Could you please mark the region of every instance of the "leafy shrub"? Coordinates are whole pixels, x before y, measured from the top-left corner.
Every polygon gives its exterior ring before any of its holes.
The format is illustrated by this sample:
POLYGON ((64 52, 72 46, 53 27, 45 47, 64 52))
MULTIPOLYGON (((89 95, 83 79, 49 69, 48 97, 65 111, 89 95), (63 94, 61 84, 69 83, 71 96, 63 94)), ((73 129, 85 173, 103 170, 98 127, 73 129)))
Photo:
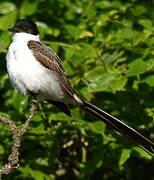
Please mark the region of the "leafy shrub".
MULTIPOLYGON (((154 95, 153 91, 154 85, 154 36, 153 34, 154 28, 153 24, 154 14, 153 8, 154 4, 152 0, 146 1, 129 0, 124 1, 118 0, 80 0, 76 1, 70 0, 54 0, 50 1, 40 0, 32 1, 28 0, 20 1, 0 1, 0 50, 1 54, 0 73, 0 113, 11 118, 20 126, 28 114, 28 99, 18 94, 11 86, 6 73, 5 56, 8 47, 11 41, 11 34, 7 31, 15 22, 19 18, 28 18, 33 20, 37 23, 43 42, 53 48, 61 58, 63 66, 74 88, 77 90, 87 99, 118 118, 133 127, 144 135, 154 140, 154 127, 153 123, 154 113, 154 95)), ((39 106, 39 110, 34 119, 27 135, 23 140, 21 150, 21 166, 13 174, 6 176, 6 179, 35 179, 39 180, 60 179, 102 179, 106 180, 111 179, 142 179, 150 180, 154 179, 153 170, 154 163, 152 157, 135 144, 106 126, 105 124, 75 107, 71 106, 72 118, 68 117, 49 104, 42 102, 39 106)), ((0 166, 5 162, 9 153, 11 144, 10 140, 10 136, 5 126, 1 124, 0 127, 0 166)))

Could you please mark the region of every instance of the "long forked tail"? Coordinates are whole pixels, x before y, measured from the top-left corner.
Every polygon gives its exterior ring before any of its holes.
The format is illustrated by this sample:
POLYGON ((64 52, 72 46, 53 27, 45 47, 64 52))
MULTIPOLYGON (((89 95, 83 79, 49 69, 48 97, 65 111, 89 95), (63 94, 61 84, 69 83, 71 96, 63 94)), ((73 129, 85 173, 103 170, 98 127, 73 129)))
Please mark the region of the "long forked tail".
POLYGON ((86 110, 86 111, 91 113, 100 119, 111 127, 113 128, 125 136, 126 136, 131 139, 135 142, 143 147, 148 151, 153 154, 154 154, 154 143, 153 143, 132 128, 122 122, 109 114, 98 108, 94 105, 86 101, 85 101, 83 106, 81 106, 81 108, 86 110))

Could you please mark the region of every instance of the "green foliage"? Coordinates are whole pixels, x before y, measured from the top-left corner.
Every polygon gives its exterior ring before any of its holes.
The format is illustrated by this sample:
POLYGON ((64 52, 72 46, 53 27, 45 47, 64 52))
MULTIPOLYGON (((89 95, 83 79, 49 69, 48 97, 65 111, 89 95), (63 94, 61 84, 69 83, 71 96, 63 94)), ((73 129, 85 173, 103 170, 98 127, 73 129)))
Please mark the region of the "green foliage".
MULTIPOLYGON (((154 141, 154 100, 154 20, 153 1, 121 0, 80 0, 76 1, 70 0, 55 0, 49 1, 43 0, 5 1, 1 0, 0 3, 0 72, 0 113, 11 118, 20 126, 21 124, 28 115, 28 99, 20 95, 11 86, 6 73, 5 56, 8 46, 11 41, 11 33, 7 31, 14 23, 19 18, 28 18, 36 21, 43 41, 57 52, 57 54, 61 57, 63 66, 73 86, 77 90, 86 98, 103 109, 130 125, 147 137, 154 141)), ((13 174, 6 176, 6 179, 35 179, 39 180, 70 179, 102 179, 106 180, 111 179, 139 179, 154 180, 153 169, 154 164, 152 157, 135 144, 106 126, 100 121, 71 105, 72 118, 68 117, 49 104, 42 102, 39 106, 39 110, 31 124, 31 128, 23 140, 21 149, 20 166, 13 174)), ((10 151, 11 143, 11 139, 6 127, 0 124, 0 167, 4 164, 10 151)))

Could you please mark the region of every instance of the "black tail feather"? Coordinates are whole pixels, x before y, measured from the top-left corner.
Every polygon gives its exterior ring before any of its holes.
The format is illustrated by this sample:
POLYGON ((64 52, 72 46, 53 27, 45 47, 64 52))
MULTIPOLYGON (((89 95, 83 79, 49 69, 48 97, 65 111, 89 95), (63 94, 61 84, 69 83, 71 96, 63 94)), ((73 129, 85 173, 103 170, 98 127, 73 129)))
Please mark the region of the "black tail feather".
POLYGON ((146 138, 135 130, 127 125, 120 121, 114 117, 98 108, 94 105, 86 101, 84 102, 84 106, 80 106, 88 112, 89 112, 93 114, 100 119, 113 128, 122 134, 128 137, 140 145, 148 151, 153 154, 154 152, 154 143, 153 143, 146 138))
POLYGON ((55 101, 50 99, 48 100, 47 101, 47 102, 54 105, 55 106, 67 115, 71 117, 71 113, 69 109, 66 104, 65 104, 61 102, 55 101))

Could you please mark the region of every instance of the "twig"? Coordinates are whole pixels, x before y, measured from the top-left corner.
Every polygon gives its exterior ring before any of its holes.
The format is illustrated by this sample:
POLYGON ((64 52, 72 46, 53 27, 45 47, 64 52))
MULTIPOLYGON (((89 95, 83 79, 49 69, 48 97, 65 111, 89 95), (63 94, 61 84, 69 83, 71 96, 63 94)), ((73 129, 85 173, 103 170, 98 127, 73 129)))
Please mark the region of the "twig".
POLYGON ((17 128, 17 127, 13 121, 14 120, 11 120, 2 116, 0 116, 0 123, 3 123, 8 125, 11 133, 12 133, 12 141, 13 139, 12 147, 12 151, 8 158, 8 162, 0 169, 0 180, 2 175, 5 175, 13 171, 14 169, 19 167, 19 148, 21 143, 21 139, 24 134, 25 134, 28 129, 30 122, 32 119, 36 111, 37 107, 37 101, 33 99, 32 98, 29 112, 29 116, 28 118, 22 126, 21 128, 17 128))

